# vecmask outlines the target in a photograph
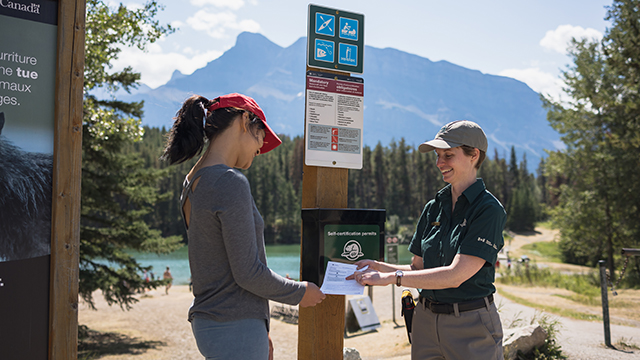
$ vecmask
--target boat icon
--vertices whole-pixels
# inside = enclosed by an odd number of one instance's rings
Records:
[[[319,16],[320,18],[323,22],[320,26],[317,31],[322,31],[324,28],[329,27],[328,30],[332,32],[333,31],[329,26],[333,18],[328,18],[330,19],[326,20],[320,15]]]

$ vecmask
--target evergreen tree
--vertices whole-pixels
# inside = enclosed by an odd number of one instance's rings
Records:
[[[373,175],[375,190],[373,204],[373,208],[383,209],[387,200],[387,190],[386,192],[387,187],[385,163],[385,152],[380,142],[379,141],[374,150],[373,155]]]
[[[516,186],[512,189],[510,199],[507,208],[507,219],[506,228],[515,231],[530,231],[534,230],[536,221],[538,220],[539,204],[537,186],[534,177],[528,173],[527,167],[526,152],[521,162],[515,173],[518,177],[515,182]],[[512,150],[512,162],[514,152]]]
[[[545,168],[546,163],[544,158],[541,158],[538,166],[536,175],[537,175],[536,179],[538,187],[541,193],[540,196],[540,203],[544,205],[549,205],[549,196],[547,188],[547,178]]]
[[[518,165],[517,158],[514,146],[511,147],[509,166],[508,169],[509,188],[513,189],[519,185],[520,177]]]
[[[379,144],[372,150],[367,146],[363,146],[363,166],[361,170],[349,169],[349,208],[383,208],[387,210],[389,230],[413,227],[425,205],[445,184],[437,167],[435,152],[421,153],[414,147],[402,144],[402,139],[399,143],[391,142],[387,148]],[[280,134],[283,144],[265,156],[260,156],[255,159],[252,167],[244,172],[249,180],[256,205],[265,220],[265,243],[270,244],[291,244],[300,242],[300,217],[303,141],[301,137],[292,138]],[[162,150],[167,129],[145,128],[143,140],[130,145],[125,152],[131,152],[144,163],[145,168],[150,167],[171,172],[160,184],[161,193],[170,194],[172,198],[157,202],[152,211],[144,217],[149,227],[161,229],[163,236],[178,235],[186,241],[178,200],[185,175],[193,165],[195,158],[184,164],[168,167],[157,159]],[[488,189],[501,200],[505,208],[509,208],[510,228],[517,230],[531,230],[539,216],[540,210],[536,203],[541,197],[534,175],[528,172],[526,154],[519,164],[514,157],[512,168],[517,169],[519,187],[513,189],[506,184],[509,178],[507,161],[499,156],[496,150],[494,159],[486,159],[478,175],[484,179]],[[501,196],[506,192],[513,193],[513,203],[505,202]],[[395,182],[397,195],[390,195],[389,184]],[[385,208],[385,203],[397,205],[393,208]],[[402,180],[402,172],[408,179]]]
[[[151,213],[156,202],[163,200],[171,194],[161,196],[158,191],[158,181],[166,173],[145,165],[140,158],[124,151],[133,142],[140,140],[143,134],[140,124],[143,103],[127,103],[112,99],[97,99],[91,92],[100,87],[116,90],[121,87],[128,91],[137,85],[140,75],[129,68],[116,72],[109,72],[111,62],[117,58],[121,46],[136,46],[143,49],[147,43],[156,41],[161,35],[171,32],[171,28],[160,26],[154,18],[160,8],[154,0],[135,10],[129,10],[122,5],[113,10],[99,0],[87,0],[84,92],[82,187],[79,293],[86,302],[93,306],[92,293],[100,288],[108,304],[117,303],[124,308],[137,301],[133,296],[137,292],[160,285],[161,281],[146,283],[141,276],[142,270],[150,270],[141,266],[124,250],[129,249],[161,253],[172,251],[178,247],[180,238],[176,236],[167,238],[162,237],[160,230],[150,228],[144,220],[145,216]]]
[[[551,153],[547,165],[547,173],[558,185],[557,191],[559,204],[552,212],[554,222],[559,226],[561,233],[561,249],[565,259],[577,263],[595,265],[598,260],[606,257],[611,275],[614,270],[614,253],[622,247],[636,247],[640,238],[640,225],[638,221],[640,206],[640,162],[637,155],[640,149],[640,104],[638,90],[640,79],[640,0],[616,0],[608,10],[607,19],[612,22],[601,42],[579,41],[574,40],[570,49],[573,64],[563,75],[570,101],[563,103],[545,97],[545,104],[549,109],[548,118],[552,126],[562,134],[562,140],[566,145],[566,150]]]
[[[504,201],[505,175],[502,168],[501,159],[499,159],[497,149],[493,160],[491,160],[487,157],[478,172],[478,177],[482,178],[488,191],[490,191],[505,207],[506,205]]]
[[[415,202],[412,197],[412,190],[409,179],[412,172],[412,170],[409,166],[408,159],[408,154],[410,147],[406,145],[406,140],[403,137],[398,144],[395,160],[395,176],[397,177],[398,191],[399,196],[395,199],[398,203],[397,213],[403,222],[406,222],[412,213],[411,210]]]

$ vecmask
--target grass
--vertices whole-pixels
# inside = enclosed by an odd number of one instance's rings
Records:
[[[517,263],[510,270],[502,269],[500,276],[496,278],[496,283],[502,295],[511,300],[524,305],[549,312],[558,315],[580,320],[597,321],[602,321],[601,315],[593,315],[600,312],[602,308],[601,291],[598,274],[594,271],[574,274],[564,273],[547,268],[540,268],[534,263],[527,266],[522,263]],[[627,320],[634,321],[640,321],[640,303],[635,302],[637,290],[621,289],[618,296],[612,296],[610,290],[608,298],[610,310],[614,310],[611,323],[625,324]],[[520,297],[508,292],[518,293],[500,286],[501,284],[526,288],[530,287],[556,289],[543,292],[542,296],[533,301],[527,296]],[[569,301],[554,301],[549,298],[548,302],[544,300],[544,296],[561,298]],[[581,306],[589,308],[586,313],[576,310]],[[537,290],[533,292],[540,294]]]
[[[640,346],[632,342],[631,339],[626,339],[625,337],[621,337],[615,345],[617,349],[618,348],[619,348],[631,350],[640,350]]]
[[[562,263],[562,259],[560,250],[556,241],[551,241],[547,242],[538,242],[530,244],[525,245],[521,247],[521,251],[525,251],[529,254],[531,258],[538,259],[543,259],[547,262]]]
[[[597,315],[587,314],[576,311],[565,309],[558,307],[545,305],[536,303],[523,298],[519,297],[501,289],[499,294],[508,299],[523,305],[531,307],[557,315],[572,318],[574,319],[592,321],[602,321],[602,317]]]
[[[547,220],[545,221],[541,221],[536,223],[535,227],[539,227],[547,229],[554,229],[553,223],[551,220]]]
[[[586,305],[590,305],[592,300],[590,298],[596,297],[600,295],[600,289],[599,278],[595,271],[584,274],[565,274],[546,268],[540,268],[535,263],[526,265],[517,262],[511,269],[505,269],[500,272],[500,276],[495,280],[499,283],[510,285],[522,285],[546,287],[552,287],[566,289],[583,296]]]

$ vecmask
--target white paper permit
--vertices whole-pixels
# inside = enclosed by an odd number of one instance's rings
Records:
[[[335,295],[362,295],[364,292],[364,285],[359,284],[356,280],[345,280],[346,277],[353,274],[357,270],[357,265],[329,261],[326,270],[323,283],[320,289],[324,294]],[[365,267],[357,271],[365,270],[369,267]]]

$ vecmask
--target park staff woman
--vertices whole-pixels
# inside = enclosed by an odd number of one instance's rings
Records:
[[[303,306],[314,306],[326,297],[314,283],[290,281],[267,268],[263,233],[264,223],[255,205],[246,176],[234,168],[248,169],[256,155],[268,152],[281,144],[280,140],[267,124],[263,111],[252,98],[239,94],[229,94],[211,100],[195,95],[187,99],[178,112],[168,138],[163,157],[172,164],[180,163],[199,155],[207,144],[206,150],[185,178],[181,198],[181,206],[188,237],[189,260],[195,298],[190,308],[188,317],[200,352],[208,359],[255,359],[264,360],[272,358],[272,343],[268,335],[270,318],[268,300]]]
[[[503,359],[501,322],[493,299],[496,256],[505,243],[502,234],[506,219],[506,213],[500,202],[486,189],[482,179],[476,178],[477,171],[484,159],[487,149],[487,140],[483,131],[476,123],[469,121],[455,121],[444,126],[436,135],[435,139],[421,144],[418,149],[424,153],[435,150],[437,157],[437,166],[448,185],[438,192],[435,198],[426,204],[409,247],[414,256],[411,265],[394,265],[365,259],[357,263],[359,268],[370,265],[364,272],[357,272],[347,279],[355,279],[363,285],[395,285],[420,289],[419,302],[414,313],[412,331],[412,359]]]

